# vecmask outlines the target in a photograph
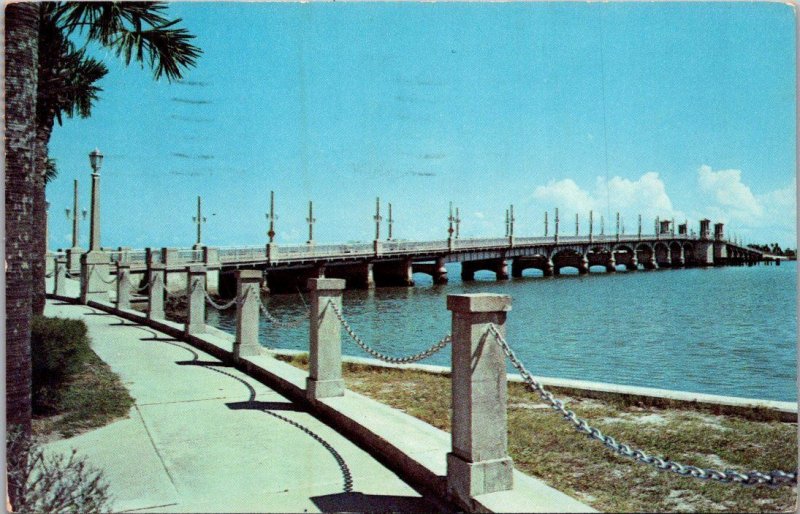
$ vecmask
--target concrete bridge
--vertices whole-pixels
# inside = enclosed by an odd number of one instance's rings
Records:
[[[264,271],[264,286],[275,292],[294,292],[304,288],[308,278],[344,278],[348,288],[369,288],[377,286],[413,286],[413,273],[428,273],[436,284],[448,283],[446,263],[461,263],[461,280],[472,280],[477,271],[486,270],[494,272],[498,280],[521,276],[526,269],[537,269],[545,276],[559,275],[564,268],[575,268],[580,275],[592,271],[644,270],[701,266],[752,265],[763,262],[779,262],[775,257],[725,239],[721,222],[716,224],[712,235],[709,220],[701,220],[698,235],[689,234],[685,224],[679,225],[677,234],[665,221],[656,234],[529,237],[513,237],[476,239],[450,238],[438,241],[374,241],[370,243],[323,245],[310,244],[285,246],[272,243],[263,246],[170,248],[136,250],[127,248],[105,249],[87,264],[95,273],[88,273],[89,289],[102,289],[115,271],[115,263],[129,265],[134,285],[147,283],[154,272],[164,272],[165,283],[170,290],[185,287],[187,266],[202,266],[208,270],[208,287],[228,296],[235,294],[234,271],[244,269],[255,269]],[[81,270],[81,257],[68,250],[65,254],[56,254],[55,258],[66,258],[67,268],[75,275]]]

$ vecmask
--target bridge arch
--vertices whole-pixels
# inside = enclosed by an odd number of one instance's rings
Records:
[[[541,271],[544,276],[553,276],[553,261],[546,255],[539,253],[531,256],[525,256],[515,257],[512,261],[511,276],[517,278],[523,276],[523,271],[530,269],[535,269]]]
[[[587,256],[573,248],[564,248],[555,252],[552,258],[554,274],[559,275],[562,268],[571,267],[577,269],[580,274],[588,273],[589,270]]]
[[[694,247],[692,243],[688,242],[684,242],[682,246],[683,246],[684,258],[684,264],[687,266],[691,266],[695,264]]]
[[[655,260],[659,267],[670,267],[672,263],[671,258],[670,249],[667,243],[659,241],[655,243],[653,248]]]
[[[683,266],[685,261],[684,256],[683,247],[680,242],[676,241],[672,241],[669,245],[670,254],[670,258],[672,267],[679,267]]]
[[[642,265],[644,269],[654,269],[657,267],[654,249],[652,245],[646,242],[640,242],[635,245],[635,250],[638,263]]]

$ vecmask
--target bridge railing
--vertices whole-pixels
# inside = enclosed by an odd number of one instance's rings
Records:
[[[182,261],[187,263],[194,262],[203,262],[203,250],[187,249],[179,249],[177,253],[177,258]]]
[[[221,262],[242,261],[266,260],[266,246],[247,246],[245,247],[222,247],[218,249],[218,255]]]
[[[388,241],[382,243],[382,253],[410,253],[430,251],[448,251],[448,245],[446,240],[441,240],[439,241],[428,241],[424,242],[406,241]]]
[[[128,262],[135,264],[146,263],[146,250],[131,250],[127,252]]]
[[[509,238],[470,238],[468,239],[458,239],[454,240],[454,249],[471,249],[509,246]]]
[[[372,244],[366,243],[359,243],[355,244],[303,245],[277,246],[277,260],[305,259],[316,258],[347,257],[367,256],[374,254],[374,248]]]

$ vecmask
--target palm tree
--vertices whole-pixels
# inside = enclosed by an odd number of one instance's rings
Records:
[[[5,189],[6,215],[6,413],[8,426],[17,425],[26,433],[30,431],[31,413],[30,321],[31,317],[31,272],[29,255],[31,249],[35,130],[35,114],[37,91],[37,77],[39,10],[35,3],[22,2],[7,5],[5,15],[5,69],[6,161]]]
[[[33,209],[34,231],[32,255],[33,289],[32,307],[34,314],[43,314],[45,303],[45,258],[47,242],[45,185],[53,178],[55,168],[48,168],[49,159],[47,149],[55,120],[62,124],[62,115],[88,117],[91,112],[91,107],[101,89],[94,84],[107,74],[107,69],[103,63],[87,56],[84,49],[79,50],[57,26],[52,15],[55,5],[44,3],[41,7],[41,21],[39,33],[39,46],[42,50],[39,57],[36,120],[36,166]],[[48,171],[52,172],[49,178]]]
[[[100,62],[86,56],[84,48],[76,49],[70,38],[85,37],[85,43],[94,42],[112,50],[129,65],[132,59],[144,66],[145,62],[152,68],[155,80],[164,76],[170,81],[182,78],[182,71],[195,65],[201,51],[189,41],[194,37],[183,28],[174,28],[181,20],[170,20],[165,15],[167,4],[158,2],[56,2],[41,4],[42,26],[40,33],[40,46],[43,50],[39,70],[39,106],[37,113],[36,181],[35,185],[34,214],[37,224],[34,228],[34,295],[33,308],[35,313],[43,312],[45,300],[45,253],[46,249],[45,192],[44,171],[48,156],[47,148],[55,120],[61,125],[62,115],[88,117],[101,89],[94,84],[107,73],[106,67]]]

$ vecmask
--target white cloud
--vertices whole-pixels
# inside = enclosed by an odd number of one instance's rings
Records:
[[[673,217],[680,221],[685,217],[684,212],[674,209],[664,183],[656,172],[648,172],[634,180],[616,176],[607,181],[601,177],[597,179],[594,188],[591,192],[581,188],[571,179],[551,181],[546,186],[536,186],[531,198],[539,205],[545,208],[559,207],[563,219],[573,219],[575,212],[579,214],[585,225],[589,210],[594,210],[595,220],[595,230],[599,231],[601,216],[615,218],[618,211],[628,234],[637,231],[638,216],[642,215],[643,232],[650,232],[655,217],[665,219]],[[606,233],[613,233],[615,219],[605,220]]]
[[[587,192],[583,190],[571,179],[564,179],[559,181],[552,180],[545,186],[537,186],[533,193],[533,198],[542,202],[545,202],[557,207],[567,207],[573,211],[584,212],[594,208],[596,202]]]
[[[701,191],[712,194],[717,206],[711,205],[726,214],[728,219],[736,221],[748,221],[760,218],[764,215],[764,209],[762,204],[752,192],[748,186],[741,181],[741,170],[732,169],[715,171],[708,165],[702,165],[698,171],[698,181]]]

